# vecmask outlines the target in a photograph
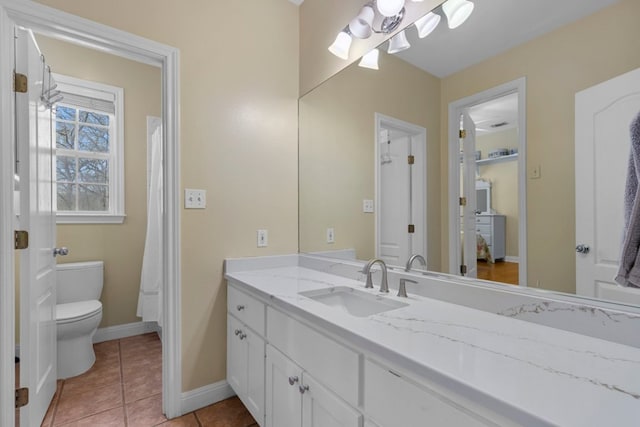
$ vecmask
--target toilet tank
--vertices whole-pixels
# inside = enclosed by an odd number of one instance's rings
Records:
[[[57,264],[56,292],[57,292],[56,302],[59,304],[90,300],[99,300],[101,295],[103,284],[103,261],[91,261],[87,262],[82,262]]]

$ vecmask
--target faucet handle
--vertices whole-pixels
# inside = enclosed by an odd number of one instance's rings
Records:
[[[397,296],[407,298],[408,296],[406,290],[406,282],[417,284],[418,282],[414,280],[402,278],[401,277],[398,291]]]

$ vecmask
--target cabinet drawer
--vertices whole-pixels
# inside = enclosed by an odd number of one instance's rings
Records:
[[[484,235],[491,235],[492,233],[492,227],[489,225],[478,225],[477,223],[476,228],[477,233]]]
[[[425,387],[420,387],[385,368],[366,359],[365,364],[364,391],[364,408],[367,415],[381,427],[422,427],[427,425],[440,426],[461,426],[470,427],[494,425],[493,423],[476,414],[457,405],[449,399]]]
[[[487,225],[491,224],[491,217],[487,216],[476,216],[476,224],[487,224]]]
[[[228,313],[232,314],[235,316],[248,326],[264,337],[265,331],[264,323],[265,319],[265,305],[258,300],[238,290],[232,286],[228,286],[227,291],[227,305]]]
[[[360,359],[358,354],[331,339],[284,314],[268,306],[267,311],[267,338],[270,343],[302,367],[325,386],[330,389],[354,407],[358,407],[359,399],[359,383]]]

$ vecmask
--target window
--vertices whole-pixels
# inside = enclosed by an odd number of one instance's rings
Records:
[[[56,157],[57,223],[122,223],[124,218],[123,101],[123,89],[111,86],[60,75],[54,75],[55,80],[64,97],[56,106],[54,114]]]

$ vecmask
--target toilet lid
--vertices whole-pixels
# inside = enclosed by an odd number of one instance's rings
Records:
[[[56,307],[56,319],[58,322],[71,321],[78,321],[96,314],[102,310],[102,305],[100,301],[96,300],[89,300],[85,301],[75,302],[70,303],[58,304]]]

